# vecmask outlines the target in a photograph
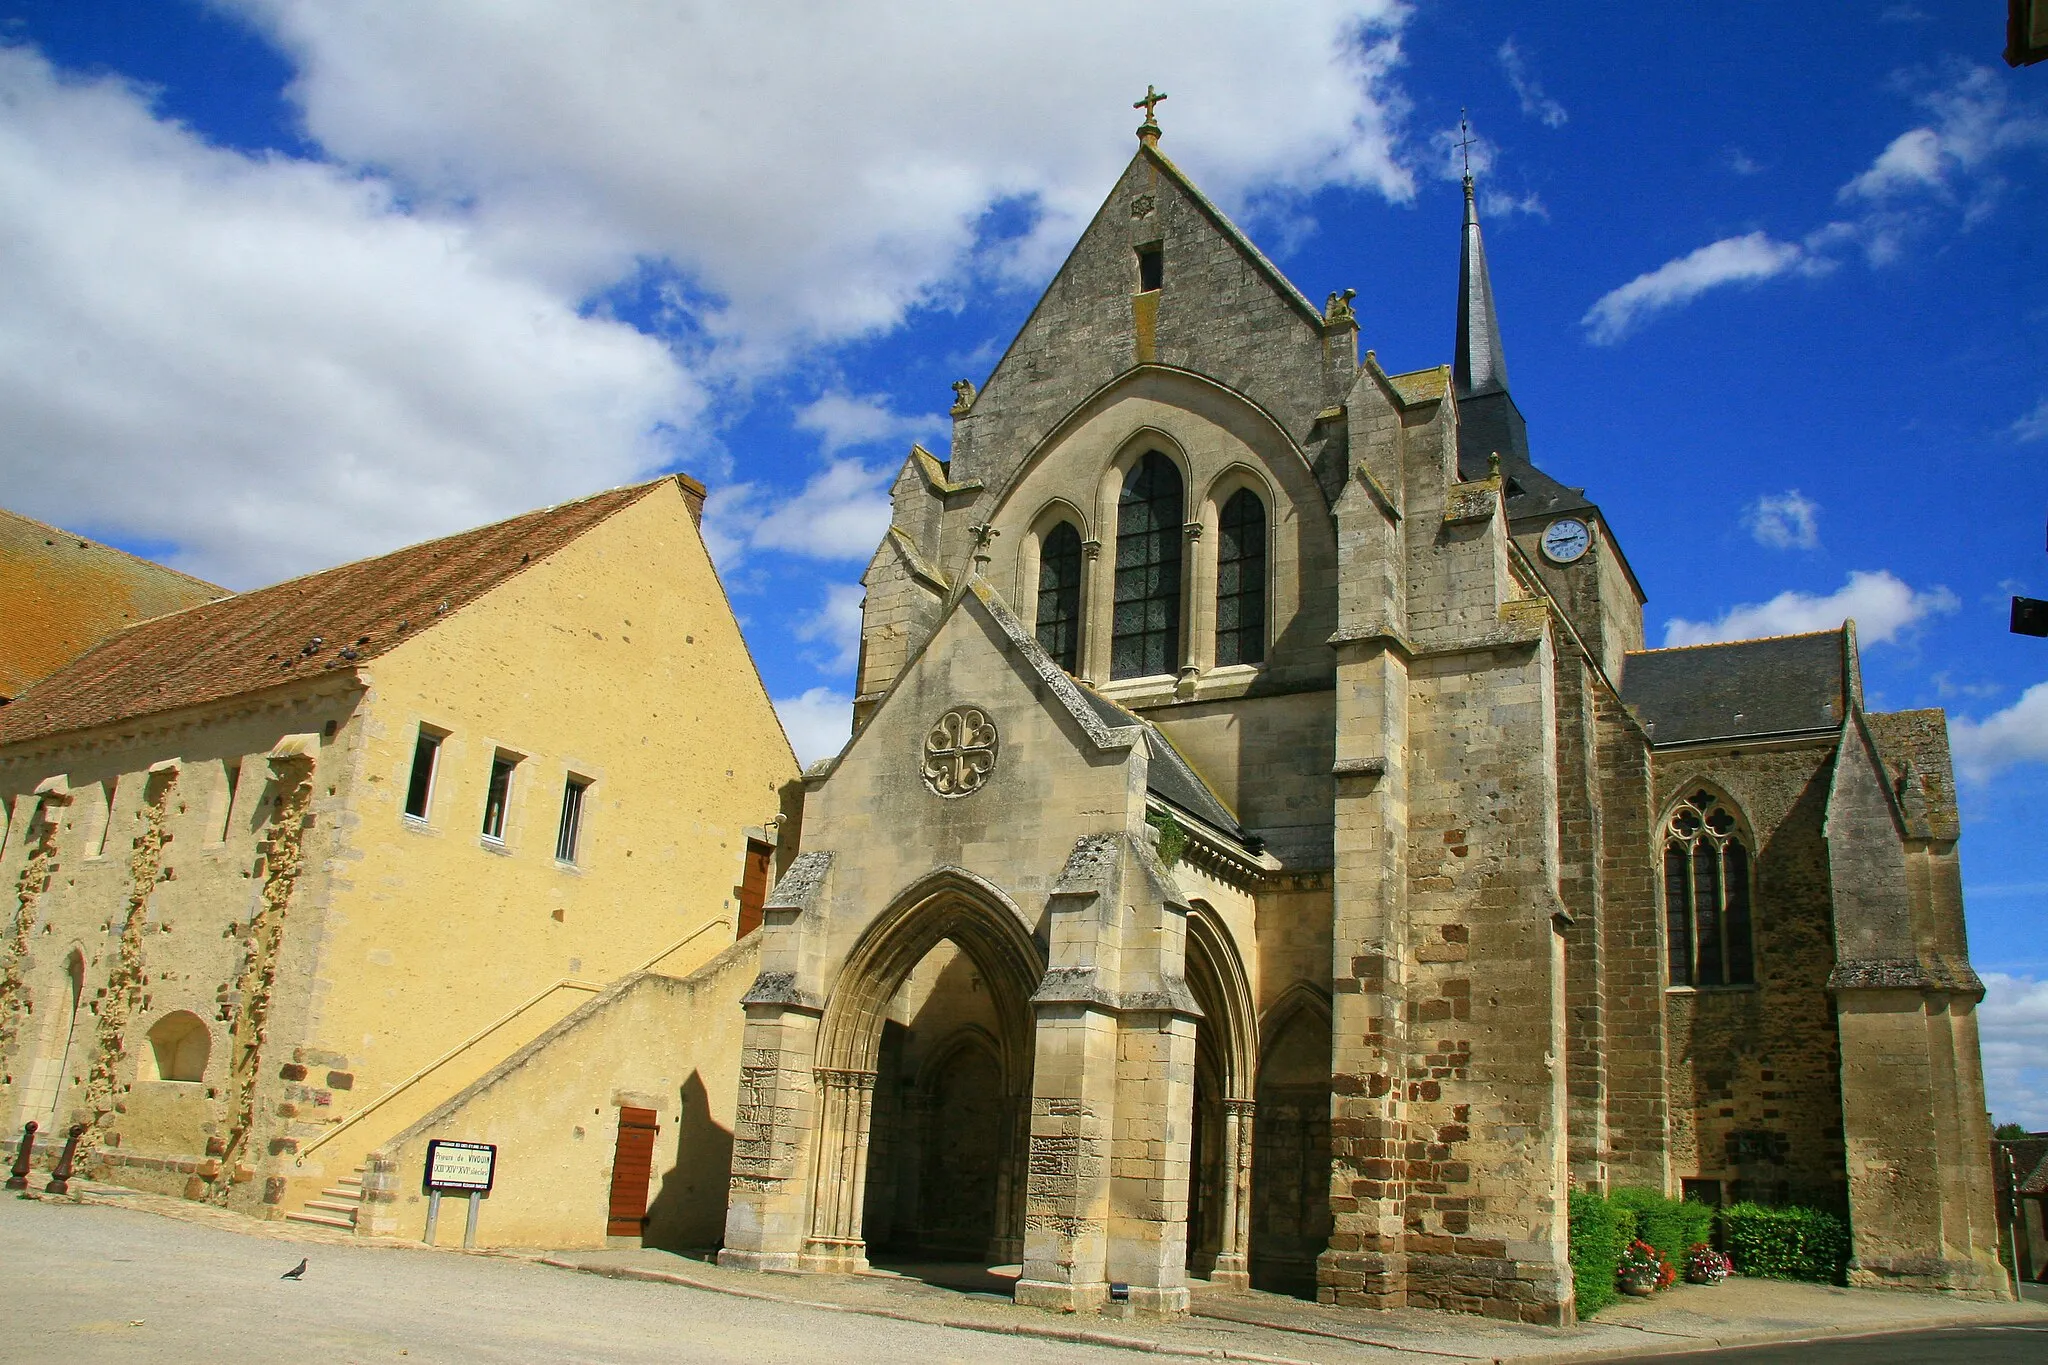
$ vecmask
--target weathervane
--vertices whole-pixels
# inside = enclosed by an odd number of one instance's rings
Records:
[[[1470,165],[1469,148],[1478,141],[1470,135],[1466,109],[1461,107],[1460,130],[1461,137],[1454,145],[1460,150],[1463,161],[1463,182],[1467,191],[1471,191],[1473,180]]]
[[[1169,97],[1166,93],[1157,91],[1152,84],[1148,83],[1146,95],[1132,105],[1133,109],[1142,109],[1145,114],[1145,120],[1138,130],[1138,137],[1149,144],[1156,143],[1161,131],[1156,121],[1155,106]]]

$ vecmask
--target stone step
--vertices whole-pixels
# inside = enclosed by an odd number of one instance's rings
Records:
[[[321,1191],[322,1196],[329,1199],[352,1201],[360,1203],[362,1196],[361,1187],[344,1182],[334,1187],[326,1188]]]
[[[352,1220],[361,1207],[359,1203],[340,1200],[317,1199],[308,1201],[304,1208],[332,1214],[345,1215]]]
[[[285,1214],[285,1220],[331,1227],[346,1230],[354,1230],[355,1222],[353,1217],[303,1210]]]

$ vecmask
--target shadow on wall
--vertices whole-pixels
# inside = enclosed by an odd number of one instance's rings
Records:
[[[647,1247],[676,1252],[716,1248],[722,1244],[734,1135],[712,1118],[708,1094],[700,1073],[693,1071],[681,1088],[678,1114],[674,1128],[676,1140],[674,1164],[661,1175],[659,1188],[648,1208],[641,1242]]]

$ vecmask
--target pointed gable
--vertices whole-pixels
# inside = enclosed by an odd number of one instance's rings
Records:
[[[1320,407],[1323,380],[1322,316],[1236,226],[1157,150],[1141,146],[957,428],[951,473],[1000,487],[1064,416],[1118,376],[1145,360],[1200,372],[1243,393],[1275,416],[1297,441],[1305,439]],[[1162,287],[1141,295],[1138,251],[1156,246],[1161,253]]]

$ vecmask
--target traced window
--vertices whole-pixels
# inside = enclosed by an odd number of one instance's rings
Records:
[[[1137,248],[1139,271],[1139,288],[1142,293],[1159,290],[1163,283],[1163,251],[1158,245]]]
[[[417,819],[425,820],[429,812],[438,760],[443,735],[422,726],[417,737],[404,814]]]
[[[494,756],[488,783],[481,833],[488,839],[503,841],[510,784],[518,758],[501,752]]]
[[[1698,790],[1681,802],[1666,826],[1664,856],[1669,972],[1672,985],[1748,984],[1754,981],[1750,905],[1750,853],[1741,839],[1735,817],[1710,791]]]
[[[574,864],[577,860],[585,795],[591,783],[589,779],[570,774],[565,781],[557,838],[556,857],[559,862]]]
[[[1069,673],[1077,672],[1081,606],[1082,543],[1074,524],[1062,521],[1045,536],[1041,544],[1036,633],[1037,640],[1057,664]]]
[[[191,1012],[179,1011],[166,1015],[149,1030],[150,1054],[148,1061],[154,1065],[155,1076],[149,1078],[167,1081],[196,1082],[203,1078],[210,1053],[210,1036],[204,1023]]]
[[[747,843],[742,882],[739,889],[739,910],[736,927],[736,938],[743,938],[762,925],[772,866],[773,846],[750,838]]]
[[[1216,663],[1220,665],[1263,663],[1266,628],[1267,558],[1266,512],[1263,502],[1249,488],[1235,493],[1220,512],[1217,572]]]
[[[1119,499],[1111,678],[1139,677],[1177,672],[1180,661],[1180,624],[1183,515],[1182,480],[1178,469],[1165,455],[1149,451],[1128,473]]]

